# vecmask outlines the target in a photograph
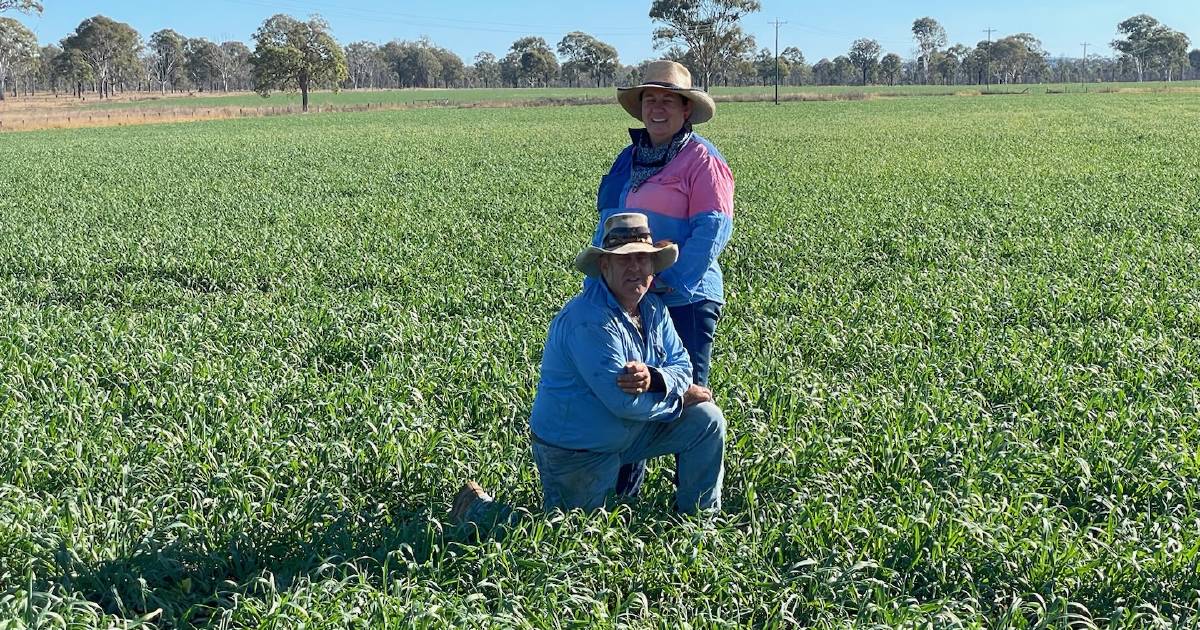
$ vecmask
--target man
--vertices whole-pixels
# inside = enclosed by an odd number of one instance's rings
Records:
[[[591,283],[562,309],[551,324],[544,350],[540,380],[530,419],[534,458],[542,480],[545,510],[581,508],[589,511],[605,506],[615,490],[620,465],[661,455],[678,455],[676,509],[683,514],[720,509],[723,474],[725,420],[707,388],[692,383],[692,366],[661,299],[649,291],[654,275],[671,266],[679,256],[675,244],[654,245],[646,216],[638,213],[621,213],[606,219],[601,247],[589,246],[576,257],[575,266],[586,275],[602,280]],[[452,518],[464,520],[490,499],[473,481],[456,498]]]

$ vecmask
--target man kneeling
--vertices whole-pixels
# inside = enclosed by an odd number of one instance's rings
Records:
[[[691,363],[660,298],[649,292],[654,275],[673,264],[679,255],[675,244],[654,245],[645,215],[635,213],[613,214],[605,223],[602,247],[588,247],[576,257],[575,266],[593,280],[553,319],[544,348],[540,380],[530,419],[534,458],[542,480],[545,509],[600,509],[614,493],[619,469],[624,464],[662,455],[678,454],[676,510],[686,513],[720,510],[723,475],[725,420],[707,388],[692,384]],[[476,503],[489,500],[476,484],[468,484],[455,502],[454,516],[466,519]]]

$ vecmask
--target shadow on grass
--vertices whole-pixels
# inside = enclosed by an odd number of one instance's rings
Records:
[[[393,509],[387,514],[342,514],[310,525],[276,531],[238,532],[217,544],[186,540],[163,543],[147,539],[127,556],[97,563],[82,562],[63,549],[56,556],[60,577],[53,579],[69,591],[78,592],[101,607],[107,613],[130,619],[161,610],[154,622],[165,627],[206,625],[234,606],[238,599],[286,591],[302,579],[328,577],[328,571],[382,573],[390,560],[393,566],[410,558],[419,563],[428,558],[432,550],[445,547],[445,542],[456,540],[459,532],[443,531],[439,523],[427,517],[427,513],[407,507]],[[404,557],[398,563],[396,553]]]

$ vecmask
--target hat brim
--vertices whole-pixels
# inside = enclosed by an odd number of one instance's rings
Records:
[[[600,256],[607,254],[621,255],[639,253],[648,253],[652,254],[654,269],[653,273],[657,274],[673,265],[678,260],[678,247],[673,242],[662,246],[657,246],[647,243],[635,242],[621,245],[611,249],[589,246],[577,255],[575,262],[575,267],[584,274],[591,277],[600,277],[600,272],[598,263]]]
[[[641,94],[647,88],[653,88],[664,89],[677,94],[689,100],[692,105],[692,111],[688,121],[694,124],[699,124],[709,121],[715,113],[715,103],[708,93],[696,88],[672,88],[654,84],[642,84],[635,86],[623,88],[618,88],[617,100],[626,111],[637,120],[641,121]]]

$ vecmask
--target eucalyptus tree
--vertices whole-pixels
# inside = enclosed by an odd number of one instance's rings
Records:
[[[619,64],[618,54],[615,48],[591,35],[580,31],[573,31],[564,36],[557,45],[558,55],[566,59],[564,70],[569,64],[590,76],[595,82],[597,87],[601,87],[606,80],[611,81]]]
[[[254,36],[256,47],[251,59],[254,90],[265,98],[273,90],[299,89],[302,96],[302,111],[308,112],[309,92],[316,85],[329,82],[336,87],[347,75],[345,53],[330,34],[328,23],[315,14],[307,21],[301,21],[284,14],[277,14],[264,21]]]
[[[862,38],[853,42],[848,55],[849,60],[860,72],[863,86],[868,84],[870,74],[878,66],[881,47],[877,41],[866,38]]]
[[[163,29],[152,34],[149,41],[149,46],[155,61],[155,74],[160,84],[160,93],[165,94],[169,83],[174,88],[181,75],[185,59],[184,43],[187,39],[172,29]]]
[[[0,101],[5,100],[6,82],[17,67],[31,62],[36,59],[38,52],[38,45],[35,35],[21,23],[14,19],[0,16]]]
[[[444,87],[449,88],[455,87],[461,85],[466,78],[465,65],[460,57],[455,53],[447,49],[435,46],[431,49],[440,64],[440,77]]]
[[[20,12],[28,14],[38,13],[42,13],[43,9],[42,3],[38,0],[0,0],[0,12],[14,9]]]
[[[210,88],[220,78],[221,60],[221,50],[216,44],[204,38],[188,38],[185,43],[185,59],[184,68],[190,83],[202,93],[206,87]]]
[[[554,53],[543,38],[535,36],[527,36],[514,41],[506,58],[515,68],[518,82],[522,83],[531,87],[538,86],[546,86],[558,76],[560,67]]]
[[[474,57],[474,68],[477,80],[483,83],[484,88],[490,87],[499,83],[501,79],[500,72],[500,66],[494,54],[486,51],[482,51]]]
[[[377,44],[367,41],[359,41],[350,44],[345,48],[348,74],[348,78],[353,89],[358,89],[364,87],[375,87],[374,80],[378,74],[381,67],[385,66],[380,48]]]
[[[91,65],[80,50],[64,47],[52,62],[54,75],[71,84],[73,96],[82,97],[84,84],[95,81]]]
[[[771,49],[767,48],[762,48],[755,58],[754,63],[758,79],[765,85],[772,84],[777,78],[781,79],[791,74],[791,65],[781,54],[778,59]]]
[[[126,71],[139,65],[138,55],[142,47],[137,31],[127,24],[99,15],[87,19],[80,23],[72,34],[63,40],[63,48],[78,51],[91,67],[93,78],[97,83],[97,90],[102,98],[111,96],[112,83]]]
[[[743,16],[762,10],[760,0],[653,0],[649,14],[651,19],[664,25],[654,30],[653,39],[655,48],[679,47],[685,50],[693,62],[689,65],[696,73],[701,88],[707,90],[714,75],[754,49],[753,40],[741,30],[740,21]]]
[[[834,78],[834,67],[832,62],[826,58],[822,58],[812,67],[813,77],[813,82],[818,85],[831,85],[835,83]]]
[[[59,84],[59,78],[54,69],[54,60],[63,51],[60,47],[54,44],[48,44],[40,48],[38,55],[36,75],[36,79],[39,87],[44,90],[53,92],[57,96]]]
[[[901,57],[895,53],[887,53],[882,59],[880,63],[880,73],[889,85],[896,85],[899,80],[903,63]]]
[[[252,68],[250,62],[251,52],[246,44],[240,41],[233,40],[224,42],[219,45],[219,54],[217,58],[219,75],[222,83],[223,91],[229,92],[231,82],[235,89],[245,89],[250,83],[251,72]]]
[[[804,55],[800,49],[794,46],[790,46],[785,48],[780,54],[781,60],[786,62],[788,70],[787,76],[789,84],[796,85],[801,85],[812,80],[812,68],[807,63]]]
[[[947,43],[947,36],[945,30],[938,21],[931,17],[923,17],[914,21],[911,30],[918,49],[919,56],[918,60],[926,84],[930,83],[932,57],[939,49]]]
[[[1125,38],[1111,41],[1112,48],[1131,60],[1136,71],[1138,81],[1143,81],[1147,70],[1159,69],[1167,80],[1171,80],[1173,70],[1178,67],[1181,71],[1187,64],[1187,48],[1190,42],[1187,36],[1166,26],[1150,15],[1138,14],[1119,23],[1117,29]]]
[[[834,58],[833,63],[833,71],[835,83],[841,85],[847,85],[853,82],[856,72],[854,65],[846,55],[841,55]]]

